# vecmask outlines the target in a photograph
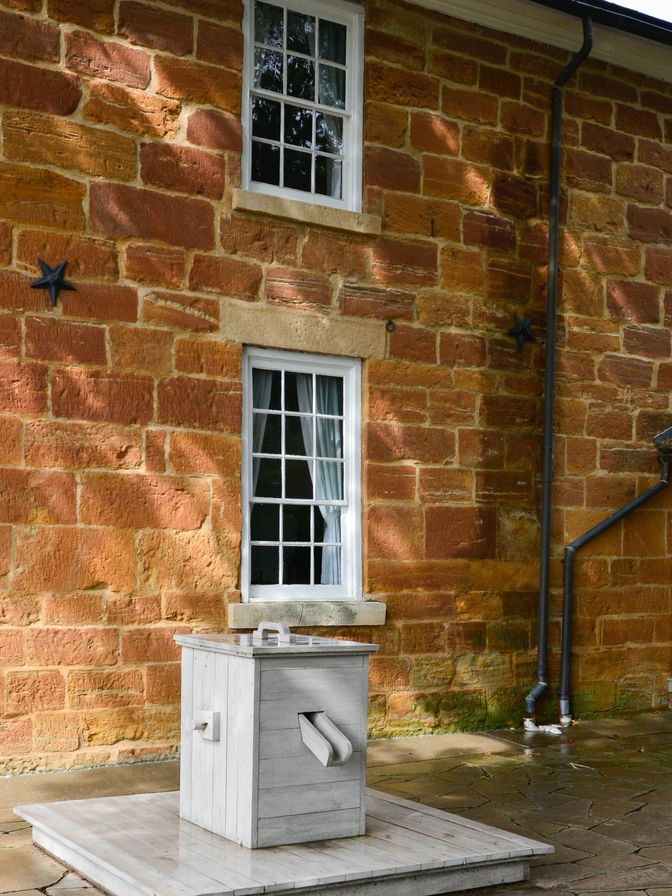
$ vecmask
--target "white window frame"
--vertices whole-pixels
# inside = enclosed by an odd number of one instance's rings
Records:
[[[243,407],[241,484],[242,488],[241,591],[242,601],[307,601],[362,600],[361,523],[361,361],[357,359],[249,347],[245,350],[243,358]],[[252,372],[256,368],[343,377],[343,413],[344,503],[341,521],[342,549],[342,580],[340,585],[251,585],[251,555],[250,542],[252,478]]]
[[[363,7],[341,0],[267,0],[274,5],[302,13],[322,17],[346,26],[346,90],[345,109],[336,111],[342,114],[344,122],[342,175],[342,199],[254,181],[250,177],[252,136],[251,107],[251,93],[254,81],[254,0],[244,0],[243,31],[245,37],[241,117],[243,141],[241,185],[243,189],[302,202],[357,212],[361,212],[362,176],[362,142],[364,49],[363,45],[364,13]],[[262,92],[266,97],[292,101],[287,95]],[[303,106],[330,110],[319,104],[296,100]]]

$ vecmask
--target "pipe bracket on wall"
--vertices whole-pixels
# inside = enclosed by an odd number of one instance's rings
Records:
[[[345,764],[352,757],[353,745],[346,736],[333,722],[324,711],[299,713],[299,723],[302,742],[313,753],[323,766],[327,767]]]

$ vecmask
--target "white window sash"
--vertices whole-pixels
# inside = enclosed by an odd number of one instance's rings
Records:
[[[330,114],[330,108],[279,94],[254,88],[254,0],[244,0],[243,29],[245,44],[243,75],[241,120],[243,144],[241,186],[246,190],[298,201],[357,212],[361,212],[362,176],[364,33],[364,10],[360,6],[340,0],[284,0],[273,4],[342,24],[347,27],[346,60],[346,88],[345,109],[334,109],[333,113],[344,119],[344,137],[342,163],[342,199],[337,199],[329,196],[253,181],[250,177],[252,137],[251,104],[251,92],[280,101],[312,108],[318,107]]]
[[[243,369],[243,409],[241,489],[242,493],[241,583],[242,600],[286,601],[355,600],[362,598],[361,543],[361,363],[358,359],[335,358],[318,355],[249,348],[245,351]],[[256,368],[342,377],[343,381],[343,456],[344,464],[343,501],[328,501],[329,505],[341,506],[341,581],[339,585],[306,584],[274,585],[251,585],[251,525],[253,458],[252,372]],[[268,503],[286,504],[295,503],[306,505],[306,501],[287,499],[271,499]]]

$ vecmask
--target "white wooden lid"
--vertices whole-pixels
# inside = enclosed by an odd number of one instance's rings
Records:
[[[292,634],[287,626],[281,623],[263,622],[253,634],[176,634],[173,639],[182,646],[247,657],[307,654],[308,655],[354,655],[369,654],[377,651],[379,645],[328,638]]]

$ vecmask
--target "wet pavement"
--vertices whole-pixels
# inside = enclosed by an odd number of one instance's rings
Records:
[[[579,723],[558,736],[509,730],[489,735],[446,735],[372,742],[369,749],[369,786],[555,845],[555,853],[533,865],[528,883],[468,891],[475,896],[581,896],[672,896],[672,711]],[[29,827],[12,814],[13,805],[57,800],[177,789],[178,763],[170,762],[90,771],[76,771],[0,779],[0,893],[15,896],[96,896],[97,890],[31,845]]]

